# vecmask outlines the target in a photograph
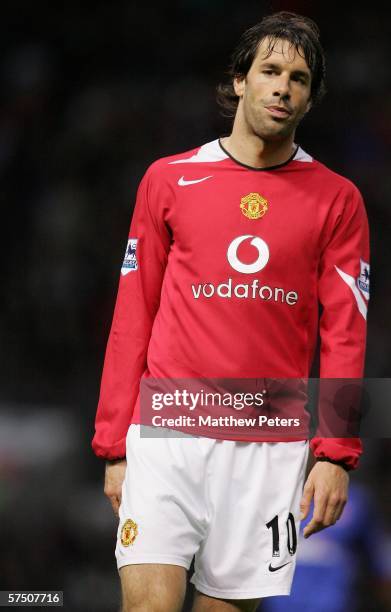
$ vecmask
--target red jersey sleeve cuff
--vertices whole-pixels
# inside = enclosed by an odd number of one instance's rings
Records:
[[[314,437],[310,442],[310,447],[315,457],[329,459],[333,462],[338,463],[343,463],[348,469],[353,470],[358,467],[359,459],[362,453],[362,441],[358,438],[326,438]]]
[[[103,446],[94,438],[91,445],[94,452],[97,457],[109,460],[123,459],[126,458],[126,436],[116,443],[110,446]]]

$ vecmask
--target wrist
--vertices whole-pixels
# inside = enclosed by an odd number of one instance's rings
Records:
[[[347,472],[349,472],[351,469],[345,462],[337,460],[334,460],[327,457],[317,457],[316,460],[318,462],[328,462],[341,467]]]
[[[121,462],[126,461],[126,457],[120,457],[122,458],[108,459],[106,460],[106,464],[110,465],[114,465]]]

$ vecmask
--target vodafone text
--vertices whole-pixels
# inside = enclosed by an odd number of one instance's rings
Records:
[[[194,299],[199,299],[200,297],[211,298],[215,296],[229,299],[233,297],[245,299],[249,298],[254,299],[259,298],[266,301],[285,303],[289,306],[294,306],[298,300],[298,295],[296,291],[291,290],[287,291],[280,287],[271,287],[267,285],[259,286],[259,279],[254,279],[251,284],[245,283],[240,283],[234,284],[232,278],[228,278],[228,280],[217,285],[213,283],[209,282],[191,285]]]

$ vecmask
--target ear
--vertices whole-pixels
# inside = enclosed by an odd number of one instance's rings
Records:
[[[244,93],[245,87],[245,79],[244,75],[239,77],[235,77],[233,81],[233,86],[235,93],[238,97],[242,97]]]
[[[310,98],[309,101],[307,103],[306,110],[305,108],[305,113],[308,113],[309,111],[312,107],[312,101]]]

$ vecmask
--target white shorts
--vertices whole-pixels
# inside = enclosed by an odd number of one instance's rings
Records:
[[[191,580],[197,590],[213,597],[231,599],[245,599],[289,594],[296,561],[296,549],[299,530],[299,508],[308,454],[308,443],[304,441],[271,443],[265,442],[239,442],[201,437],[173,437],[169,430],[159,429],[159,434],[169,433],[167,437],[140,437],[140,425],[131,425],[127,437],[127,469],[122,491],[116,552],[118,568],[130,564],[158,563],[179,565],[189,570],[193,557],[195,570]]]

